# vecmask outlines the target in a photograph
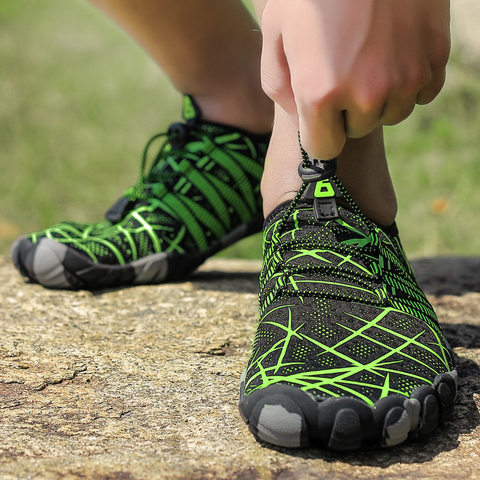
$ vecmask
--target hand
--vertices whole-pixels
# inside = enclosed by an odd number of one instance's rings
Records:
[[[399,123],[410,115],[416,104],[430,103],[442,89],[445,79],[445,69],[450,50],[449,11],[449,0],[268,0],[261,19],[264,42],[262,58],[262,82],[265,92],[297,120],[303,146],[311,156],[322,159],[332,158],[341,153],[346,137],[360,138],[368,134],[379,124],[392,125]]]

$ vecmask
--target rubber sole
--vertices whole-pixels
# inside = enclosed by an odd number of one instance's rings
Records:
[[[452,415],[458,387],[458,376],[456,370],[436,376],[432,386],[425,385],[416,389],[409,398],[402,396],[389,396],[377,401],[372,407],[359,399],[344,397],[326,399],[317,399],[296,387],[285,385],[274,385],[255,391],[246,397],[242,396],[239,406],[240,414],[257,440],[263,441],[276,446],[292,448],[314,446],[326,446],[331,449],[339,451],[355,450],[367,444],[389,447],[397,445],[420,434],[428,434],[437,428],[440,420],[447,420]],[[243,379],[240,391],[243,392]]]
[[[29,238],[21,237],[14,242],[11,249],[11,257],[15,266],[23,276],[46,287],[56,289],[102,288],[128,285],[151,284],[157,284],[183,278],[194,271],[211,256],[238,241],[248,236],[261,231],[263,224],[263,217],[257,217],[251,221],[241,225],[205,250],[196,254],[157,253],[123,265],[112,265],[95,262],[89,257],[64,243],[48,238],[42,238],[35,245]]]

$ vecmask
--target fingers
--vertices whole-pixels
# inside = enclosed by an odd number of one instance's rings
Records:
[[[347,137],[358,138],[366,136],[379,125],[395,125],[406,119],[418,104],[429,103],[438,95],[445,81],[445,69],[450,47],[448,0],[392,0],[388,2],[372,2],[372,8],[365,9],[362,3],[339,0],[332,2],[292,2],[288,0],[273,0],[266,3],[261,20],[264,41],[262,59],[262,82],[265,92],[298,123],[303,145],[310,155],[324,160],[340,155]]]
[[[372,132],[378,125],[384,106],[383,100],[377,105],[369,109],[359,108],[358,105],[353,105],[344,113],[345,117],[346,136],[350,138],[361,138]]]
[[[431,41],[432,45],[432,49],[429,60],[431,71],[431,77],[427,83],[419,89],[418,94],[415,102],[420,105],[428,104],[439,94],[443,87],[446,79],[446,68],[451,49],[450,36],[439,36],[437,35],[432,37]],[[448,31],[448,23],[446,27]]]
[[[347,137],[354,138],[361,138],[367,135],[379,125],[395,125],[406,119],[413,111],[416,104],[425,104],[431,102],[441,90],[445,81],[445,67],[432,76],[433,65],[423,64],[422,69],[417,65],[410,65],[396,72],[388,72],[367,81],[358,77],[351,83],[349,78],[342,84],[336,84],[325,94],[321,93],[325,86],[324,81],[312,86],[312,75],[306,81],[302,75],[292,78],[291,67],[295,73],[309,70],[289,64],[281,35],[270,35],[264,38],[262,57],[262,84],[266,93],[298,123],[303,147],[315,158],[328,159],[338,156],[342,151]],[[294,60],[299,63],[300,54]]]
[[[287,112],[296,117],[297,115],[295,100],[291,84],[291,79],[289,65],[284,51],[282,35],[274,31],[267,35],[264,34],[261,61],[261,76],[262,88],[267,95]],[[272,17],[264,16],[262,22],[262,27],[264,32],[269,29],[275,29],[269,25],[274,22]]]
[[[394,90],[389,96],[383,108],[378,122],[384,125],[395,125],[401,122],[410,116],[417,104],[422,105],[430,103],[441,91],[445,82],[446,73],[444,69],[434,76],[430,74],[425,75],[420,79],[415,79],[407,83],[403,89],[403,93],[401,94]]]
[[[379,99],[376,106],[369,109],[359,107],[358,103],[351,102],[346,111],[337,106],[328,105],[321,101],[316,104],[304,103],[297,98],[297,105],[299,117],[299,128],[303,146],[314,158],[325,159],[334,158],[340,154],[347,138],[361,138],[369,134],[379,125],[395,125],[406,119],[414,110],[417,99],[417,94],[401,95],[393,93],[385,98]]]
[[[415,107],[416,101],[416,95],[412,95],[404,97],[392,94],[386,103],[379,118],[378,123],[389,126],[395,125],[401,122],[411,115]]]
[[[416,98],[416,103],[420,105],[424,105],[430,103],[439,94],[443,87],[445,83],[446,77],[446,70],[444,69],[432,78],[430,83],[420,90]]]
[[[299,120],[299,128],[302,145],[305,150],[314,158],[326,160],[334,158],[340,154],[346,141],[345,120],[344,112],[334,108],[328,108],[321,104],[316,106],[309,103],[299,104],[298,106]]]
[[[373,86],[368,92],[361,95],[359,93],[347,95],[343,93],[349,88],[340,89],[337,95],[319,96],[316,101],[302,99],[297,94],[296,102],[298,110],[300,130],[303,146],[309,153],[317,158],[326,159],[338,156],[342,151],[346,138],[361,138],[369,134],[379,125],[395,125],[403,121],[410,116],[417,104],[423,104],[431,102],[441,90],[445,81],[445,70],[433,77],[428,71],[419,75],[411,74],[400,81],[394,82],[381,86]]]

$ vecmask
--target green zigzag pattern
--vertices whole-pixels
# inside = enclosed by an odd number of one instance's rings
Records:
[[[260,278],[260,292],[259,300],[260,320],[245,378],[245,394],[279,383],[293,385],[318,397],[353,396],[371,405],[379,399],[392,394],[408,396],[419,386],[432,383],[435,376],[453,368],[451,353],[439,327],[435,312],[419,287],[397,236],[387,235],[384,231],[367,220],[356,206],[350,212],[340,207],[340,218],[319,223],[314,219],[311,204],[299,204],[288,218],[279,214],[264,230],[264,262]],[[337,179],[336,183],[350,203],[355,204]]]
[[[206,249],[213,243],[228,234],[234,227],[247,222],[261,214],[262,202],[259,188],[267,146],[267,135],[260,141],[254,141],[245,134],[237,132],[231,132],[218,126],[202,122],[189,129],[189,139],[182,148],[174,148],[169,137],[160,149],[147,176],[141,175],[137,185],[127,190],[124,195],[133,202],[133,206],[118,224],[105,221],[95,224],[63,222],[41,232],[34,233],[29,236],[35,244],[44,236],[66,244],[88,256],[95,262],[123,265],[128,262],[159,252],[195,253]]]

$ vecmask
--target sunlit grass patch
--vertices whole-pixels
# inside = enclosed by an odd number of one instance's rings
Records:
[[[35,231],[65,219],[98,221],[124,189],[136,182],[143,147],[149,137],[179,119],[180,97],[171,87],[166,77],[126,35],[83,0],[41,0],[0,0],[0,202],[0,252],[7,253],[11,241],[21,232]],[[480,205],[480,122],[479,118],[480,90],[480,72],[472,67],[466,67],[460,52],[454,52],[446,88],[432,105],[418,108],[411,118],[399,126],[386,129],[387,149],[400,207],[398,221],[407,252],[416,255],[462,254],[479,255],[480,235],[477,217]],[[230,248],[225,254],[253,258],[261,255],[259,235]]]

